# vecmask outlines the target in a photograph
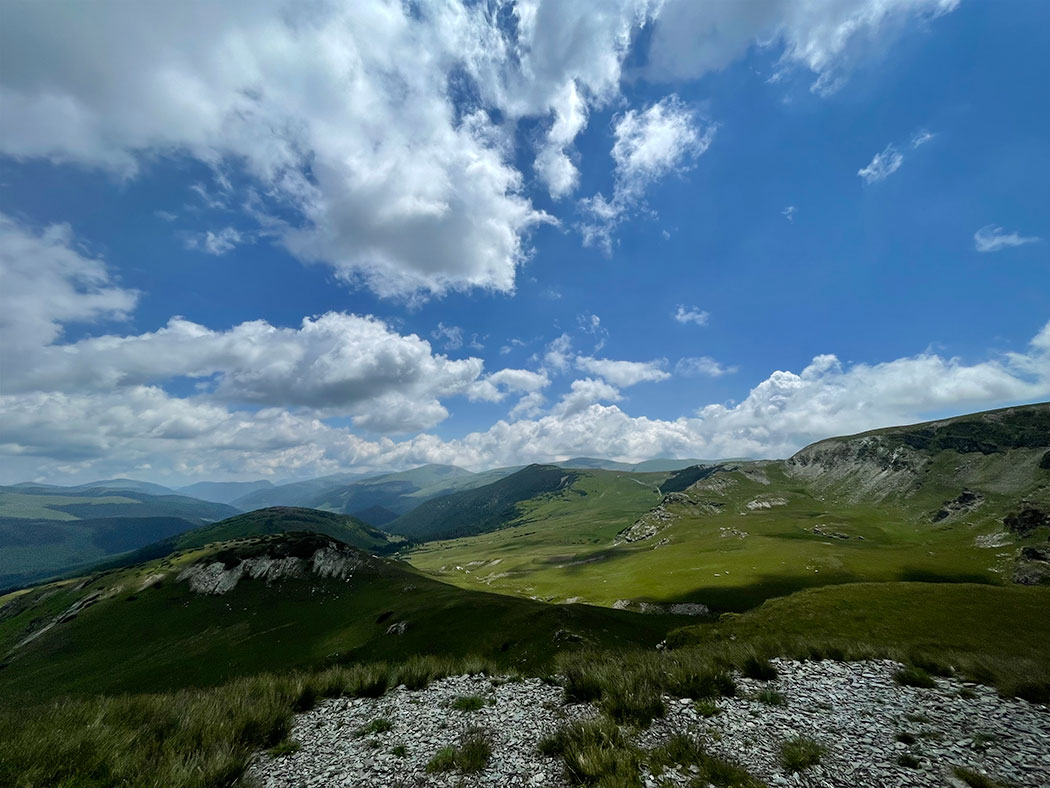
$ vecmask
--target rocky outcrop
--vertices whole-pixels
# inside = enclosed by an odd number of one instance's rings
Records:
[[[865,437],[822,441],[801,450],[784,463],[785,471],[790,475],[808,482],[815,490],[824,491],[840,487],[846,499],[854,502],[864,500],[877,502],[896,495],[906,495],[911,492],[929,460],[924,454],[906,445],[890,446],[879,434]]]
[[[360,551],[330,540],[325,543],[314,537],[313,544],[297,545],[294,554],[287,554],[287,546],[275,539],[271,544],[276,554],[263,553],[240,556],[235,552],[225,552],[213,558],[204,559],[185,568],[177,576],[178,581],[187,582],[194,593],[205,595],[222,595],[234,589],[242,579],[261,580],[269,584],[286,579],[298,579],[310,576],[332,579],[347,579],[356,571],[374,564],[377,560]]]
[[[944,503],[940,509],[933,513],[930,517],[931,522],[935,523],[956,518],[974,511],[985,502],[984,496],[979,493],[966,489],[955,498]]]

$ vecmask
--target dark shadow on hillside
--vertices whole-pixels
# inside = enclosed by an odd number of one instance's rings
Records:
[[[933,583],[970,583],[988,585],[1000,585],[993,577],[983,573],[949,573],[933,571],[925,568],[905,567],[900,571],[898,579],[902,581]]]
[[[762,575],[756,582],[740,587],[709,586],[700,587],[673,598],[646,600],[664,603],[693,602],[707,605],[714,614],[729,612],[740,613],[758,606],[768,599],[786,596],[805,589],[858,582],[870,582],[872,578],[845,572],[834,573],[822,571],[820,575]],[[940,573],[920,568],[906,568],[900,572],[899,580],[912,582],[999,585],[994,578],[984,574],[950,573]]]

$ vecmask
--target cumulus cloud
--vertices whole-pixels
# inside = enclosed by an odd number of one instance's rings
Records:
[[[212,401],[175,397],[153,386],[79,394],[44,392],[0,396],[5,428],[0,453],[0,474],[13,481],[31,475],[85,479],[146,466],[169,469],[178,478],[332,473],[352,466],[365,469],[410,466],[428,462],[452,463],[475,469],[588,455],[635,461],[657,456],[786,456],[811,441],[893,424],[911,423],[943,412],[958,412],[1050,397],[1050,323],[1023,350],[971,364],[929,353],[876,364],[845,365],[833,356],[818,356],[799,372],[777,371],[754,387],[740,404],[712,404],[673,421],[631,416],[615,404],[621,398],[616,387],[596,379],[577,380],[548,414],[498,421],[489,428],[448,441],[426,433],[401,440],[366,439],[307,414],[269,407],[249,415]]]
[[[481,358],[453,359],[434,353],[429,342],[413,334],[403,336],[375,317],[333,312],[306,318],[295,328],[275,326],[264,320],[247,321],[220,332],[177,316],[155,331],[128,335],[105,334],[59,344],[64,324],[126,318],[135,305],[136,295],[115,285],[103,261],[80,254],[68,226],[54,226],[35,234],[0,215],[0,337],[11,351],[4,359],[4,393],[62,392],[67,395],[111,394],[159,386],[179,377],[197,381],[196,399],[238,407],[308,409],[320,417],[349,416],[360,428],[383,432],[408,432],[431,428],[449,415],[441,400],[454,396],[499,402],[509,394],[535,392],[550,383],[545,374],[507,368],[486,376]],[[444,337],[463,337],[445,326]]]
[[[670,374],[663,368],[666,364],[666,360],[661,359],[645,362],[592,358],[594,357],[577,356],[575,362],[577,369],[596,375],[615,386],[623,388],[631,386],[644,382],[659,382],[669,378]]]
[[[699,376],[718,377],[728,374],[732,374],[738,371],[737,366],[727,366],[708,356],[688,357],[680,359],[675,366],[675,374],[684,377],[695,377]]]
[[[701,326],[706,326],[709,320],[710,313],[693,306],[688,308],[684,305],[678,305],[673,315],[674,320],[682,324],[687,324],[692,323]]]
[[[0,214],[0,338],[5,349],[5,373],[8,363],[17,363],[23,356],[20,350],[51,343],[61,336],[64,323],[91,323],[126,319],[136,305],[138,293],[121,287],[115,281],[102,260],[81,254],[74,247],[71,227],[63,224],[52,225],[38,232],[25,228],[6,215]]]
[[[1038,242],[1040,238],[1033,236],[1023,236],[1016,232],[1005,232],[1002,227],[989,224],[977,230],[974,234],[975,250],[983,253],[999,251],[1003,249]]]
[[[581,162],[575,143],[594,111],[620,102],[625,63],[649,27],[646,76],[652,79],[693,79],[745,55],[753,44],[781,47],[781,68],[799,65],[815,73],[819,90],[838,84],[854,59],[913,20],[951,11],[956,0],[843,0],[833,3],[697,3],[686,0],[614,0],[601,6],[564,2],[446,3],[290,3],[285,0],[233,0],[226,2],[144,0],[129,4],[75,5],[57,16],[41,3],[17,3],[6,9],[0,39],[6,65],[0,77],[0,152],[21,159],[40,158],[104,169],[119,178],[132,179],[161,156],[189,157],[211,168],[217,193],[200,184],[199,195],[211,209],[225,212],[252,203],[246,214],[262,223],[267,236],[303,260],[326,263],[348,282],[364,284],[382,296],[419,298],[455,289],[514,290],[517,268],[529,255],[529,231],[552,220],[526,197],[515,151],[523,146],[518,122],[537,132],[533,170],[555,199],[578,188]],[[585,240],[603,244],[650,182],[682,168],[709,143],[713,124],[703,124],[672,95],[652,107],[619,116],[614,150],[619,192],[586,200]],[[200,248],[220,254],[237,240],[214,230]],[[231,171],[241,177],[253,199],[231,187]]]
[[[597,243],[609,249],[612,230],[643,198],[646,190],[652,183],[672,173],[686,172],[711,144],[716,128],[715,124],[705,123],[673,93],[642,111],[630,110],[618,116],[614,123],[614,143],[611,153],[614,163],[615,184],[612,197],[608,199],[600,193],[581,202],[581,206],[589,216],[589,222],[582,227],[585,243]]]
[[[903,156],[894,145],[890,144],[882,151],[876,154],[868,165],[860,169],[857,173],[865,182],[870,184],[884,180],[900,168],[903,162]]]
[[[452,463],[475,469],[588,455],[635,461],[656,456],[785,456],[814,440],[888,425],[914,422],[932,414],[964,411],[1050,397],[1050,323],[1023,350],[971,364],[929,353],[876,364],[845,365],[833,356],[818,356],[799,372],[777,371],[754,387],[740,404],[711,404],[676,420],[662,420],[631,416],[619,408],[619,390],[602,380],[574,380],[569,392],[545,415],[539,415],[535,397],[512,419],[450,441],[425,433],[401,440],[366,439],[308,414],[270,407],[248,414],[207,399],[175,397],[154,386],[81,393],[36,392],[0,395],[5,430],[0,452],[0,474],[11,481],[37,476],[83,480],[146,466],[165,469],[177,478],[331,473],[351,467],[366,469],[410,466],[428,462]]]

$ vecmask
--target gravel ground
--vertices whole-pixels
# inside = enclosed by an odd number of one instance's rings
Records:
[[[708,751],[737,763],[772,786],[802,786],[806,788],[945,788],[964,785],[951,776],[953,767],[962,766],[1024,788],[1050,788],[1050,708],[1014,699],[1001,699],[992,688],[939,678],[935,690],[898,686],[892,678],[899,665],[888,660],[845,663],[773,660],[780,677],[768,682],[738,678],[738,697],[718,699],[719,714],[704,718],[691,701],[667,698],[668,715],[634,737],[638,744],[650,749],[679,731],[700,737]],[[400,688],[379,699],[331,699],[295,719],[292,735],[302,749],[284,756],[259,755],[247,774],[262,788],[318,788],[322,786],[498,786],[509,788],[565,785],[559,761],[536,753],[538,740],[564,722],[596,715],[596,709],[586,705],[563,705],[561,689],[536,679],[505,683],[484,677],[457,676],[437,681],[419,692]],[[461,731],[471,724],[488,729],[493,741],[491,762],[478,775],[426,774],[425,765],[440,748],[456,743]],[[780,764],[780,745],[799,735],[814,740],[826,749],[820,763],[799,773],[784,772]],[[647,786],[687,786],[693,775],[684,770],[642,775]],[[487,704],[473,712],[452,710],[451,703],[459,696],[481,696]],[[354,733],[379,717],[392,722],[390,731],[362,736]],[[764,688],[781,693],[785,705],[770,705],[754,698]],[[918,759],[917,769],[896,762],[905,753]],[[897,740],[901,735],[914,737],[912,744]],[[399,744],[405,748],[403,756],[392,753]]]
[[[332,699],[297,717],[290,737],[302,743],[300,751],[276,758],[263,754],[248,772],[262,788],[298,788],[328,786],[391,788],[398,786],[500,786],[504,788],[564,786],[560,760],[541,756],[536,751],[539,740],[566,721],[595,715],[597,711],[586,705],[563,705],[561,687],[547,685],[538,679],[496,684],[488,677],[457,676],[435,681],[425,690],[411,691],[399,688],[378,699]],[[425,774],[426,764],[440,748],[456,744],[462,729],[473,724],[488,729],[492,738],[492,756],[487,768],[479,775]],[[452,710],[451,703],[460,696],[481,696],[487,704],[474,712]],[[379,717],[391,721],[391,731],[375,735],[355,736],[356,731]],[[391,752],[398,744],[406,747],[403,758]]]

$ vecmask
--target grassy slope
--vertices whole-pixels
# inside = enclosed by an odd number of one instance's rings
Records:
[[[176,495],[157,496],[135,491],[114,492],[103,488],[80,489],[8,487],[0,489],[0,588],[30,582],[82,567],[111,555],[123,552],[234,514],[237,510],[229,506]]]
[[[811,589],[768,601],[747,613],[691,625],[672,632],[667,641],[676,648],[687,646],[709,649],[731,642],[783,654],[803,657],[813,650],[834,649],[846,654],[887,656],[905,661],[916,655],[953,667],[967,677],[997,683],[1008,692],[1020,684],[1035,683],[1050,691],[1050,618],[1046,614],[1050,601],[1050,587],[1001,587],[984,585],[907,583],[862,583]]]
[[[744,463],[735,471],[721,471],[687,492],[695,502],[722,504],[722,509],[671,502],[665,506],[674,518],[654,539],[612,546],[618,531],[634,522],[643,510],[625,504],[619,511],[592,511],[602,494],[548,501],[542,528],[525,517],[509,528],[481,536],[422,546],[407,557],[414,565],[452,583],[550,599],[578,598],[607,606],[619,599],[702,602],[719,611],[748,609],[769,598],[812,586],[861,581],[931,580],[999,583],[1008,581],[1017,549],[1024,544],[1046,541],[1045,527],[1000,549],[975,547],[975,536],[1003,531],[1002,517],[1025,501],[1050,505],[1050,473],[1038,467],[1045,448],[1035,447],[988,453],[945,450],[933,452],[917,486],[877,503],[852,500],[849,476],[826,488],[789,474],[784,462]],[[965,488],[981,491],[987,501],[975,511],[934,523],[930,516]],[[787,504],[765,509],[748,509],[753,500],[781,498]],[[813,526],[851,538],[839,539],[814,533]],[[975,431],[955,430],[970,440]],[[648,496],[649,506],[658,503],[658,496]],[[1032,442],[1047,441],[1043,433]]]
[[[551,498],[570,498],[585,497],[585,492],[572,486],[578,476],[576,472],[545,465],[531,465],[504,478],[480,488],[465,490],[430,500],[388,524],[388,530],[421,541],[471,535],[503,527],[519,515],[520,505],[527,501],[537,502]]]
[[[214,545],[131,568],[110,572],[86,584],[67,582],[0,600],[0,652],[12,657],[0,673],[0,695],[43,697],[62,693],[145,691],[215,684],[241,675],[314,666],[333,660],[402,659],[413,654],[484,655],[510,665],[545,664],[557,649],[581,643],[605,647],[651,646],[686,619],[635,614],[576,605],[550,606],[528,600],[464,590],[432,580],[403,565],[374,558],[379,569],[357,571],[347,580],[285,579],[269,586],[262,581],[242,579],[235,589],[222,596],[199,596],[174,577],[188,563],[218,553],[224,545]],[[92,592],[104,598],[25,645],[12,649],[25,635]],[[408,622],[404,635],[386,634],[391,623]],[[142,588],[148,577],[163,573],[161,583]],[[241,549],[258,541],[240,542]]]
[[[204,546],[210,543],[249,537],[298,531],[320,533],[369,552],[384,552],[401,541],[392,541],[388,535],[351,516],[297,507],[272,507],[232,517],[180,535],[173,540],[173,547],[180,550]]]

